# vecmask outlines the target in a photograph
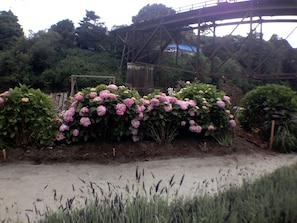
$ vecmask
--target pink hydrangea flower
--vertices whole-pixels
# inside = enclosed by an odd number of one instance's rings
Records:
[[[136,105],[136,113],[141,113],[145,110],[145,106],[143,105],[139,106],[141,105]]]
[[[110,93],[109,96],[110,99],[116,99],[117,98],[116,94]]]
[[[194,120],[190,120],[189,123],[190,125],[194,125],[195,123],[195,121]]]
[[[131,120],[131,124],[133,127],[133,128],[137,129],[140,125],[140,121],[136,119],[132,119],[134,120]]]
[[[193,116],[191,117],[195,116],[195,111],[192,109],[191,108],[188,112],[190,116]]]
[[[150,104],[150,100],[142,98],[140,100],[143,106],[144,105],[149,105]]]
[[[117,90],[118,88],[119,87],[113,84],[111,84],[107,86],[107,88]]]
[[[75,113],[75,107],[70,107],[66,112],[67,114],[73,116]]]
[[[90,98],[93,98],[97,97],[97,92],[95,92],[93,91],[89,93]]]
[[[108,99],[110,94],[110,91],[108,90],[104,90],[100,91],[99,95],[101,99]]]
[[[198,125],[191,125],[189,128],[190,131],[193,132],[197,133],[201,133],[202,129],[202,127]]]
[[[73,136],[77,137],[79,134],[79,130],[78,129],[74,129],[72,135],[73,133]]]
[[[188,103],[189,105],[194,107],[198,104],[193,100],[189,100]]]
[[[236,128],[236,121],[232,119],[232,120],[229,121],[230,126],[234,128],[235,126]]]
[[[81,101],[82,101],[84,97],[82,93],[81,92],[77,92],[79,93],[76,93],[74,97],[76,99],[74,100]]]
[[[185,126],[186,125],[186,121],[181,121],[181,126]]]
[[[99,96],[98,96],[94,98],[93,101],[98,102],[103,101],[103,99]]]
[[[154,108],[155,107],[151,104],[147,106],[146,110],[149,111],[153,110]]]
[[[89,127],[87,126],[91,125],[91,122],[89,118],[87,117],[82,117],[80,120],[80,124],[85,127]]]
[[[65,124],[62,124],[59,128],[60,133],[61,132],[68,131],[69,130],[69,126]]]
[[[117,115],[120,115],[121,116],[122,114],[123,116],[126,110],[126,105],[122,103],[120,103],[116,105],[116,111]]]
[[[170,103],[176,103],[176,102],[178,99],[177,98],[172,96],[168,96],[168,99]]]
[[[130,130],[132,135],[137,135],[138,133],[138,129],[136,129],[132,127],[130,127],[129,130]]]
[[[97,114],[99,116],[104,116],[106,112],[106,110],[107,110],[105,106],[101,105],[96,108]]]
[[[172,104],[168,103],[170,104],[165,105],[164,108],[165,112],[169,112],[172,111]]]
[[[77,101],[73,101],[75,102],[72,102],[70,107],[75,108],[77,105]]]
[[[208,128],[209,131],[211,131],[215,129],[216,128],[212,125],[209,125]]]
[[[3,97],[8,96],[9,96],[9,91],[4,91],[6,92],[1,93],[0,96],[5,96]]]
[[[66,122],[72,122],[74,120],[73,117],[74,116],[66,115],[63,117],[63,120]]]
[[[224,101],[220,100],[219,99],[216,103],[218,107],[223,108],[225,108],[225,104]]]
[[[123,100],[123,102],[127,107],[131,107],[134,103],[134,100],[130,98],[127,98]]]
[[[4,99],[1,97],[0,98],[0,104],[3,104],[4,103]]]
[[[85,114],[86,113],[90,110],[86,107],[82,107],[80,110],[79,114],[80,116],[84,116]]]
[[[158,99],[157,98],[153,98],[150,100],[150,104],[154,106],[159,106],[159,102],[160,103]]]
[[[72,122],[73,120],[73,116],[75,113],[75,108],[73,107],[71,107],[65,112],[63,117],[64,121],[68,122]]]
[[[164,102],[169,102],[169,97],[164,93],[160,94],[162,95],[157,96],[159,99],[160,100]]]
[[[55,139],[58,141],[60,141],[64,139],[66,137],[63,135],[64,134],[60,132],[56,134]]]
[[[138,119],[142,119],[144,116],[144,115],[141,111],[141,113],[139,113],[138,117],[140,118]]]
[[[179,100],[178,99],[175,103],[180,106],[180,107],[182,110],[186,110],[188,107],[189,103],[185,101]]]
[[[230,104],[231,100],[230,97],[225,95],[224,97],[223,95],[223,100],[228,103]]]

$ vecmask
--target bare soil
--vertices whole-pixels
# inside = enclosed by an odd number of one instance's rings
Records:
[[[18,148],[6,151],[7,156],[5,160],[2,154],[0,156],[0,163],[7,162],[18,162],[23,161],[32,162],[32,164],[51,163],[63,163],[86,162],[91,162],[100,164],[121,163],[140,161],[158,160],[175,158],[198,157],[203,157],[215,155],[223,155],[235,153],[244,154],[249,154],[257,152],[272,153],[276,152],[268,149],[268,144],[260,139],[260,138],[247,132],[239,126],[234,129],[233,143],[232,146],[227,147],[221,146],[212,140],[204,140],[192,137],[190,138],[180,138],[175,140],[169,144],[160,144],[150,141],[146,141],[135,143],[131,142],[111,143],[89,143],[78,145],[59,145],[54,147],[38,149],[25,148]]]

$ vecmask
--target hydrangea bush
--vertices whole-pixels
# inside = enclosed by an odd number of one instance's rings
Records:
[[[230,98],[223,93],[216,90],[215,86],[200,84],[189,85],[178,92],[173,92],[172,96],[158,91],[141,98],[137,91],[130,90],[123,86],[109,85],[100,85],[95,88],[86,88],[76,94],[73,99],[70,108],[62,113],[61,119],[60,132],[56,135],[57,140],[67,140],[69,143],[82,141],[97,140],[105,141],[116,140],[120,141],[131,137],[134,142],[145,139],[152,139],[158,142],[170,142],[183,130],[204,135],[209,135],[217,139],[220,144],[228,146],[231,142],[231,130],[236,124],[230,111]]]
[[[190,119],[187,124],[190,129],[199,129],[206,136],[210,136],[216,139],[219,144],[229,146],[232,142],[232,130],[236,125],[236,121],[234,120],[234,116],[231,112],[231,99],[224,92],[217,90],[216,86],[208,84],[204,84],[200,83],[190,84],[187,81],[187,85],[185,88],[181,88],[177,93],[172,93],[178,98],[185,101],[192,100],[195,102],[196,106],[195,115],[191,115]],[[190,114],[194,112],[193,110],[190,110]]]
[[[43,144],[49,145],[53,143],[57,130],[57,124],[55,121],[54,105],[50,97],[39,90],[30,88],[25,85],[21,85],[0,94],[0,145],[6,145],[23,146]]]
[[[64,139],[70,142],[74,142],[98,140],[105,141],[116,140],[121,141],[132,133],[131,132],[132,120],[135,120],[137,113],[135,113],[140,96],[137,91],[130,90],[123,86],[109,85],[100,85],[94,88],[85,88],[80,92],[76,93],[68,110],[64,111],[61,115],[61,124],[56,138],[59,142]]]

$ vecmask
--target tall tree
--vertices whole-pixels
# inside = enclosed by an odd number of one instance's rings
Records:
[[[54,31],[60,34],[62,38],[61,37],[61,42],[64,47],[70,47],[70,48],[74,46],[75,32],[75,28],[73,22],[68,19],[60,21],[56,24],[51,26],[50,30]]]
[[[24,37],[24,34],[16,16],[9,10],[8,12],[4,11],[0,11],[0,51],[9,49],[18,41],[20,37]]]
[[[86,15],[83,19],[79,24],[80,25],[76,30],[76,42],[78,46],[82,49],[86,49],[100,51],[105,51],[109,47],[107,35],[106,36],[107,29],[104,24],[104,23],[99,21],[100,17],[96,15],[94,11],[90,11],[86,10]]]
[[[132,17],[132,22],[135,23],[140,23],[146,21],[147,21],[161,17],[168,15],[171,15],[177,13],[171,8],[169,8],[162,4],[151,4],[153,5],[148,4],[141,9],[140,10],[137,15]]]

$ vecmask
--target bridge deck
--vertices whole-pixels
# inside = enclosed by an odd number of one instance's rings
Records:
[[[249,1],[235,2],[230,3],[228,2],[218,3],[213,6],[196,9],[189,11],[163,17],[121,28],[113,30],[115,32],[120,33],[135,30],[139,31],[144,30],[149,31],[147,30],[153,29],[157,26],[161,24],[168,28],[172,27],[175,29],[193,24],[209,22],[213,22],[231,19],[246,18],[252,17],[267,16],[297,16],[297,2],[293,0],[253,0]]]

